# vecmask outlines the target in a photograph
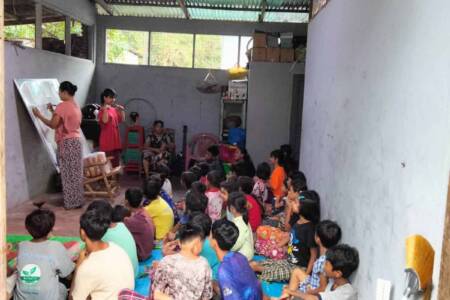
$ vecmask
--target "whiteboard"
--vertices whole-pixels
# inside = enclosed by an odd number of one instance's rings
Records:
[[[61,102],[58,92],[59,88],[59,83],[57,79],[15,79],[14,82],[21,96],[23,102],[39,135],[47,150],[51,160],[58,172],[59,172],[59,168],[57,158],[57,145],[55,141],[55,130],[48,127],[40,120],[35,117],[32,111],[32,107],[37,107],[47,119],[51,119],[52,115],[47,108],[47,104],[50,103],[56,105]],[[83,158],[92,152],[92,150],[87,143],[83,133],[81,131],[81,138],[83,153]]]

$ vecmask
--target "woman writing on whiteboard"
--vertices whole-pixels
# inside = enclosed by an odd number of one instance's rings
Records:
[[[81,111],[74,97],[78,87],[67,81],[60,83],[59,94],[61,101],[54,110],[52,105],[48,103],[48,109],[52,114],[52,118],[48,119],[44,117],[38,108],[33,107],[33,114],[45,124],[49,127],[55,130],[55,139],[58,146],[57,152],[58,162],[60,168],[63,191],[64,205],[65,209],[81,208],[84,202],[83,189],[82,145],[80,140],[81,134],[80,128],[81,120]]]
[[[101,130],[99,140],[99,150],[105,152],[107,156],[114,157],[111,161],[114,168],[120,165],[121,143],[119,129],[119,124],[125,120],[125,116],[124,107],[116,104],[116,94],[114,90],[106,88],[101,95],[101,102],[102,106],[98,114],[98,118]]]

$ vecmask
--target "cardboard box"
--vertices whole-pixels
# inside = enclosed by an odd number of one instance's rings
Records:
[[[267,48],[267,54],[266,52],[267,61],[272,62],[280,62],[280,48]]]
[[[293,62],[295,58],[295,53],[294,49],[281,49],[280,54],[280,62]]]
[[[267,47],[267,35],[264,33],[254,33],[253,36],[253,47],[256,48],[263,48]]]
[[[254,47],[251,51],[251,60],[254,61],[267,61],[267,48],[258,47]]]

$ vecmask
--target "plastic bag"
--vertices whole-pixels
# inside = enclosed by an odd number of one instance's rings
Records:
[[[196,87],[199,92],[208,94],[219,93],[221,92],[221,87],[217,81],[215,77],[211,72],[212,71],[208,71],[208,72],[204,79],[199,83],[198,83]]]

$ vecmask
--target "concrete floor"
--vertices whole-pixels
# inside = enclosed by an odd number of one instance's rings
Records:
[[[32,203],[46,201],[44,207],[50,209],[55,212],[56,218],[56,223],[54,228],[52,234],[56,236],[79,236],[79,218],[89,204],[96,199],[92,198],[87,198],[83,208],[74,210],[64,210],[62,203],[62,194],[43,194],[7,211],[7,234],[27,234],[24,223],[26,215],[36,208]],[[121,186],[120,191],[112,202],[113,205],[118,204],[124,204],[125,199],[124,196],[125,191],[130,187],[141,187],[141,182],[137,176],[123,176],[121,179]],[[174,187],[174,200],[178,200],[182,192],[178,187],[178,180],[173,178],[172,183]]]

